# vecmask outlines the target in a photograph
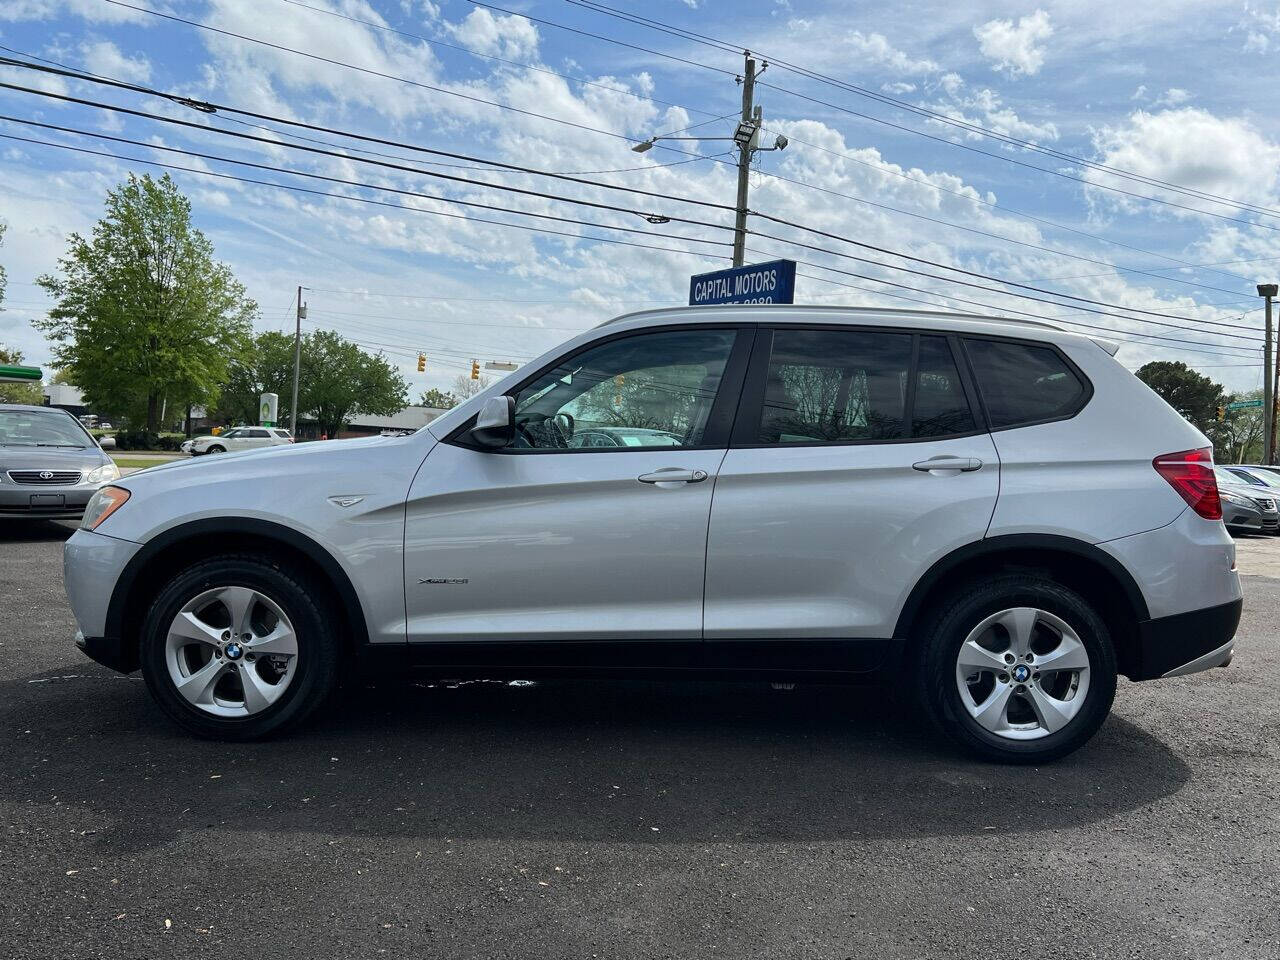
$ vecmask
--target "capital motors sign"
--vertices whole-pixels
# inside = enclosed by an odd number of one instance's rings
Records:
[[[716,271],[691,277],[689,305],[742,304],[789,304],[794,302],[796,262],[788,260],[779,260]]]

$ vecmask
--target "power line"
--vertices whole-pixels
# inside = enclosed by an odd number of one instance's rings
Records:
[[[402,143],[364,136],[344,131],[320,127],[280,118],[219,104],[198,103],[182,97],[138,85],[103,78],[92,75],[78,74],[69,70],[51,70],[7,58],[0,58],[0,63],[4,63],[72,77],[79,79],[89,79],[95,82],[103,82],[137,92],[160,97],[190,106],[196,106],[201,109],[208,109],[239,113],[261,119],[267,119],[309,129],[317,129],[329,133],[354,139],[369,140],[436,155],[443,155],[461,159],[466,159],[488,166],[563,179],[609,189],[625,191],[647,196],[657,196],[666,199],[674,199],[707,207],[727,210],[732,209],[722,204],[715,204],[705,201],[698,201],[691,198],[679,197],[617,185],[576,180],[572,174],[564,174],[545,171],[494,161],[443,151],[434,150],[416,145]],[[847,199],[868,204],[905,215],[921,217],[932,222],[941,223],[987,236],[1009,242],[1032,247],[1056,254],[1112,267],[1118,270],[1127,270],[1114,264],[1057,250],[1039,245],[1004,237],[934,218],[912,213],[854,196],[844,194],[811,184],[774,174],[777,179],[810,189],[814,189],[824,193],[832,194]],[[112,105],[85,100],[14,85],[0,84],[0,86],[78,103],[85,105],[122,112],[163,122],[173,123],[195,129],[210,130],[232,136],[254,139],[269,143],[274,146],[295,146],[290,144],[280,144],[276,141],[244,134],[240,134],[220,128],[159,116]],[[390,166],[396,169],[407,169],[413,172],[472,183],[464,178],[451,177],[414,167],[409,168],[391,164],[378,164],[385,166]],[[1162,277],[1154,274],[1145,274],[1168,282],[1182,283],[1193,286],[1204,287],[1209,285],[1197,284],[1177,278]],[[298,148],[327,155],[330,151],[314,150],[308,148]],[[368,152],[343,146],[343,150],[354,149],[358,152]],[[1145,273],[1140,270],[1129,270],[1128,272]],[[350,159],[360,159],[349,157],[345,154],[337,154]],[[1232,293],[1222,288],[1209,288]],[[274,133],[280,133],[270,128],[265,128]],[[285,2],[294,2],[294,0],[285,0]],[[311,142],[326,142],[313,140]],[[298,139],[312,139],[303,137]],[[382,156],[389,156],[384,154],[378,154]]]
[[[116,142],[128,143],[135,146],[149,146],[154,149],[158,149],[183,155],[192,156],[207,160],[213,160],[232,163],[289,175],[298,176],[330,182],[340,183],[349,186],[363,187],[369,189],[392,192],[397,194],[422,197],[449,202],[460,203],[464,205],[479,206],[489,209],[500,209],[504,212],[510,212],[519,215],[525,215],[560,221],[564,221],[568,219],[544,214],[527,214],[523,211],[512,210],[511,208],[495,208],[490,205],[480,204],[467,201],[455,201],[445,198],[422,194],[404,189],[364,183],[360,181],[355,181],[287,169],[274,166],[227,158],[216,155],[183,150],[178,148],[147,144],[126,138],[117,137],[112,135],[91,132],[65,127],[4,116],[0,116],[0,119],[5,119],[42,128],[56,130],[62,132],[68,132]],[[764,234],[757,231],[752,231],[756,236],[800,247],[835,256],[866,263],[883,268],[896,270],[922,276],[931,279],[935,279],[996,293],[1007,296],[1020,298],[1060,306],[1055,301],[1047,300],[1041,297],[1036,297],[1002,290],[938,275],[868,259],[847,254],[814,245],[801,243],[800,241]],[[1162,323],[1152,320],[1145,320],[1141,318],[1101,310],[1097,310],[1087,307],[1080,307],[1082,311],[1102,315],[1111,316],[1133,322],[1145,322],[1151,324],[1170,327],[1174,329],[1188,329],[1175,324]],[[957,268],[942,265],[942,269],[947,269],[990,280],[998,283],[1006,281],[969,271],[962,271]],[[621,229],[630,232],[648,233],[644,231],[635,231],[630,228],[617,228],[606,225],[573,220],[569,221],[582,225],[601,227],[608,229]],[[831,234],[811,228],[802,228],[861,246],[870,246]],[[481,218],[460,217],[454,216],[461,219],[468,219],[478,222],[492,222],[512,226],[501,221],[486,221]],[[904,254],[899,254],[893,251],[886,251],[891,254],[912,260],[921,260]],[[540,230],[538,232],[551,233],[575,237],[579,235],[567,234],[557,231]],[[643,244],[638,244],[614,240],[609,242],[622,243],[633,246],[650,246]],[[788,222],[775,218],[769,218],[785,225],[794,226]],[[416,209],[414,208],[406,208],[398,204],[383,204],[402,209]],[[671,248],[657,248],[675,252],[687,253],[691,251],[671,251]],[[1226,337],[1238,337],[1238,335],[1230,334],[1217,334]],[[205,171],[198,171],[183,167],[189,172],[203,173]],[[674,237],[678,239],[692,240],[697,238]],[[920,261],[933,265],[937,265],[930,261]],[[59,144],[45,144],[53,146],[66,146]],[[881,248],[871,248],[883,252]],[[138,158],[121,158],[135,160]],[[430,213],[434,211],[419,211]],[[80,150],[82,152],[96,152]],[[156,164],[161,167],[165,164]],[[596,205],[601,206],[609,207],[607,205]],[[598,240],[603,238],[592,238]],[[1097,301],[1089,301],[1094,302],[1102,303]],[[577,201],[586,203],[586,201]]]
[[[1052,157],[1150,185],[1269,216],[1280,216],[1280,210],[1251,204],[1093,161],[963,120],[843,81],[778,58],[766,57],[771,64],[791,72],[924,117],[931,120],[995,139],[1005,144],[1043,153]],[[593,0],[565,0],[576,6],[708,46],[726,53],[736,53],[744,47],[657,20],[617,9]],[[1058,171],[1029,164],[895,124],[873,116],[847,111],[861,118],[888,125],[904,131],[1054,175],[1062,175]],[[765,86],[798,96],[802,95],[775,85],[761,82]],[[1158,203],[1169,202],[1136,194],[1130,195]],[[1089,184],[1107,189],[1117,189],[1098,184]],[[1208,211],[1196,211],[1213,216],[1219,216]]]
[[[141,164],[203,176],[268,187],[335,199],[381,206],[408,212],[486,224],[585,241],[641,248],[721,260],[730,260],[728,256],[602,237],[553,230],[522,224],[419,208],[358,196],[335,193],[178,165],[9,134],[0,134],[0,138]],[[248,165],[291,175],[317,177],[321,179],[336,179],[257,164]],[[370,189],[380,189],[413,194],[408,191],[397,191],[392,188],[355,183]],[[629,229],[581,221],[582,225],[613,229]],[[139,144],[154,149],[166,149],[180,153],[190,153],[176,148],[162,148],[149,144]],[[686,239],[675,235],[651,234],[657,236],[668,236],[672,239]],[[529,216],[548,218],[547,215],[523,214]],[[212,157],[221,160],[226,158]]]
[[[543,199],[552,199],[590,207],[632,214],[648,218],[652,215],[640,210],[574,198],[502,184],[471,180],[467,178],[435,171],[425,171],[415,167],[362,157],[351,157],[343,153],[295,144],[284,144],[262,137],[208,126],[174,118],[165,117],[114,105],[7,83],[0,83],[0,88],[7,88],[64,101],[122,113],[147,119],[174,124],[188,128],[213,132],[232,137],[322,155],[354,160],[358,162],[470,185],[490,188]],[[981,278],[1061,298],[1138,313],[1162,317],[1166,316],[1212,326],[1238,326],[1243,330],[1252,328],[1169,314],[1091,299],[1032,286],[914,256],[854,240],[756,211],[752,211],[756,216],[790,227],[833,239],[837,239],[870,250],[962,274]],[[42,127],[141,146],[148,145],[133,140],[13,118],[5,118]],[[419,194],[394,188],[374,187],[436,200],[483,207],[523,215],[522,211],[465,201],[457,201],[437,196]],[[220,159],[228,162],[246,165],[262,169],[275,169],[261,165],[166,147],[154,147],[158,149],[174,151],[207,159]],[[730,229],[722,225],[688,218],[664,216],[665,220],[718,229]],[[592,184],[615,190],[649,196],[661,196],[655,192],[609,184]],[[692,198],[670,197],[699,206],[728,210],[727,205],[713,203]],[[296,171],[288,171],[298,175],[354,185],[370,185]],[[408,144],[398,144],[409,148],[431,153],[441,152]],[[489,163],[486,159],[463,155],[449,154],[460,158]],[[544,171],[521,167],[520,171],[542,175],[549,175]],[[717,242],[698,238],[684,237],[687,241],[705,243]],[[343,131],[327,130],[341,136],[360,136]],[[144,91],[153,95],[172,98],[172,96],[158,91]],[[554,174],[555,178],[582,182],[566,175]],[[217,107],[247,114],[250,112],[228,107]],[[906,269],[887,264],[879,264],[890,269]],[[258,114],[252,115],[265,119],[280,119]],[[761,236],[768,236],[751,230]],[[49,68],[34,68],[44,70]],[[536,216],[546,215],[526,214]],[[1035,300],[1040,298],[1028,297]]]

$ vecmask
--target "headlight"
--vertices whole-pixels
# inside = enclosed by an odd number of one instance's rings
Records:
[[[1251,500],[1245,497],[1228,493],[1220,492],[1220,498],[1224,501],[1240,507],[1244,507],[1257,508],[1257,505]]]
[[[86,508],[80,527],[86,530],[94,530],[129,499],[130,492],[120,487],[104,486],[97,491],[90,500]]]
[[[120,473],[117,465],[110,461],[87,473],[84,478],[84,482],[93,483],[100,483],[114,480],[120,478]]]

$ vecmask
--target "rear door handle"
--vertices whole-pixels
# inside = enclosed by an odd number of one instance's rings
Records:
[[[922,472],[949,471],[960,472],[972,472],[980,469],[983,464],[981,460],[976,458],[966,458],[951,456],[939,456],[930,459],[916,462],[912,464],[913,469]]]
[[[641,475],[637,478],[639,482],[649,484],[686,483],[696,483],[704,481],[708,478],[708,473],[703,470],[687,470],[680,468],[664,468],[657,471]]]

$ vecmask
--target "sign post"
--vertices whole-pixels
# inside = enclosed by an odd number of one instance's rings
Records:
[[[769,262],[725,269],[690,277],[689,305],[744,304],[790,304],[794,302],[796,263],[790,260],[778,260]]]
[[[260,426],[276,427],[278,416],[278,395],[274,393],[265,393],[260,395],[259,416]]]

